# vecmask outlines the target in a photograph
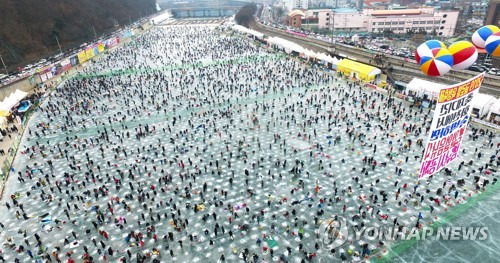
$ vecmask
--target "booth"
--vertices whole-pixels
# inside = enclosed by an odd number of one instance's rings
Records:
[[[487,120],[492,123],[498,125],[500,125],[500,99],[494,103],[490,109],[489,113],[487,117]]]
[[[436,83],[421,79],[417,78],[413,78],[406,86],[407,95],[414,98],[419,99],[426,101],[432,101],[437,100],[441,89],[446,87],[446,85]]]
[[[473,98],[471,103],[472,107],[472,115],[477,118],[481,118],[487,115],[490,111],[490,110],[497,100],[496,99],[496,98],[490,95],[479,93],[477,93]]]
[[[375,67],[368,65],[355,61],[348,59],[344,59],[339,61],[337,65],[337,71],[342,73],[343,75],[359,80],[366,82],[372,82],[377,80],[381,74],[381,70]]]

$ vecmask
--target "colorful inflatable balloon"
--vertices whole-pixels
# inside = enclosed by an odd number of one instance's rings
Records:
[[[485,48],[488,54],[492,55],[493,56],[500,56],[500,32],[498,32],[494,34],[490,36],[489,36],[485,43]]]
[[[453,57],[450,53],[447,48],[436,48],[432,49],[430,53],[421,54],[420,61],[419,65],[421,70],[428,76],[441,76],[445,74],[450,71],[453,65]]]
[[[436,40],[429,40],[420,45],[417,49],[415,55],[415,59],[418,65],[419,63],[420,65],[420,60],[423,55],[428,54],[426,55],[431,54],[431,50],[438,48],[446,48],[445,44],[443,42]]]
[[[449,46],[448,50],[453,57],[453,69],[465,69],[469,67],[474,64],[478,56],[478,52],[475,46],[471,42],[465,41],[458,41]]]
[[[472,36],[472,42],[476,47],[481,48],[485,48],[486,41],[488,37],[500,31],[500,30],[497,26],[491,25],[487,25],[478,29]]]

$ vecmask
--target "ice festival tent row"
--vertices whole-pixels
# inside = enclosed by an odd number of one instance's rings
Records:
[[[447,86],[445,85],[436,83],[421,79],[417,78],[413,78],[406,86],[406,89],[408,93],[408,96],[422,98],[422,99],[433,100],[437,100],[439,94],[441,89]]]
[[[277,37],[271,37],[267,39],[268,44],[272,46],[276,46],[280,47],[284,49],[286,53],[296,52],[298,53],[302,53],[306,50],[303,47],[293,42]]]
[[[240,25],[234,25],[232,28],[237,31],[244,33],[249,34],[256,37],[256,38],[261,39],[264,37],[264,34],[260,32],[250,29],[247,28]]]
[[[473,98],[471,103],[472,107],[472,115],[476,117],[481,118],[489,113],[490,110],[497,100],[493,96],[485,94],[479,93],[477,93]]]
[[[324,64],[328,64],[328,63],[332,64],[332,68],[335,69],[337,69],[337,65],[339,61],[337,58],[333,57],[329,56],[331,55],[327,55],[324,53],[319,53],[316,55],[318,55],[317,59],[323,62]]]

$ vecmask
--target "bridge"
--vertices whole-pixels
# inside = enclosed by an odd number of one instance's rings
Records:
[[[159,2],[161,9],[170,9],[172,13],[175,18],[190,18],[213,17],[218,17],[231,16],[237,13],[239,9],[243,6],[249,2],[243,1],[221,0],[217,0],[213,1],[195,1],[175,2],[171,1],[167,2]]]

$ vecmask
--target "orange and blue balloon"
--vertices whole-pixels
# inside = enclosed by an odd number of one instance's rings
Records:
[[[476,31],[474,33],[472,36],[472,42],[476,47],[481,48],[485,48],[486,42],[488,38],[489,37],[494,34],[500,31],[500,30],[497,26],[491,25],[487,25],[480,28]]]
[[[473,65],[476,61],[478,56],[478,52],[475,46],[471,42],[465,41],[459,41],[454,43],[449,46],[448,50],[453,57],[453,64],[452,68],[460,70],[461,69],[465,69]]]
[[[417,49],[415,57],[421,69],[426,75],[431,76],[441,76],[445,74],[450,71],[453,65],[453,57],[446,47],[442,42],[435,40],[429,40],[419,46]]]
[[[430,54],[431,50],[437,48],[446,48],[446,46],[443,42],[436,40],[429,40],[420,45],[417,49],[415,55],[415,59],[418,65],[419,64],[420,64],[421,55],[424,54]]]
[[[492,55],[493,56],[500,56],[500,32],[498,32],[494,34],[490,36],[489,36],[485,43],[485,48],[488,54]]]

